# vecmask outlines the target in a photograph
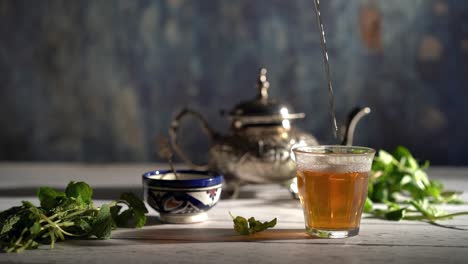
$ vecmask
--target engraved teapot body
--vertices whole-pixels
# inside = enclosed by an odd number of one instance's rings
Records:
[[[318,145],[316,138],[293,125],[294,120],[305,118],[305,113],[295,113],[289,105],[270,98],[268,94],[269,83],[266,78],[266,69],[261,69],[257,84],[258,93],[255,99],[236,105],[228,114],[231,125],[230,132],[226,135],[221,135],[212,129],[207,121],[198,113],[189,109],[183,109],[174,117],[169,131],[172,145],[178,155],[194,169],[205,169],[219,171],[225,176],[226,181],[243,184],[250,183],[258,184],[263,183],[277,183],[287,181],[295,176],[295,165],[291,158],[291,148],[296,145],[306,144],[313,145]],[[209,160],[207,165],[197,165],[193,163],[180,147],[177,136],[180,123],[184,117],[193,116],[201,122],[203,130],[212,139],[212,144],[209,150]],[[353,111],[344,139],[348,145],[352,140],[354,129],[357,122],[361,117],[369,112],[369,107]]]

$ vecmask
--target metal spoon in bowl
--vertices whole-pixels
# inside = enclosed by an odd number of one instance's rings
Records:
[[[172,161],[173,153],[170,146],[168,138],[163,136],[158,136],[155,141],[156,144],[158,149],[158,156],[163,159],[167,160],[174,175],[176,180],[178,179],[178,176],[175,169]]]

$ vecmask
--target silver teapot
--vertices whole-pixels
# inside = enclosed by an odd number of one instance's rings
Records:
[[[292,125],[293,120],[305,118],[305,113],[296,113],[289,105],[270,98],[268,94],[269,84],[266,77],[267,70],[262,67],[257,83],[258,94],[254,99],[237,104],[228,114],[231,126],[229,134],[222,135],[213,130],[206,119],[201,114],[186,108],[177,113],[173,119],[169,132],[172,146],[180,158],[190,165],[193,169],[210,170],[221,172],[228,184],[240,185],[246,184],[280,183],[292,179],[295,175],[295,165],[291,158],[291,148],[296,145],[318,145],[316,138],[312,135],[307,133]],[[212,144],[209,150],[209,160],[207,165],[198,165],[193,163],[180,147],[177,136],[180,123],[184,117],[193,116],[201,122],[204,132],[210,137]],[[360,118],[371,112],[367,106],[351,112],[347,128],[343,129],[342,144],[351,145],[355,127]]]

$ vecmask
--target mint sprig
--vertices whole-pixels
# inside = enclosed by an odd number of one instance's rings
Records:
[[[433,204],[460,204],[464,202],[459,198],[459,192],[445,190],[443,185],[438,181],[429,179],[425,170],[429,165],[428,160],[422,165],[416,160],[407,148],[400,146],[391,154],[381,149],[378,155],[374,159],[370,178],[369,182],[368,195],[364,208],[364,212],[369,213],[373,216],[378,218],[395,221],[402,220],[417,220],[435,223],[435,221],[451,219],[456,216],[464,215],[468,215],[468,212],[459,212],[451,214],[437,208]],[[386,203],[386,209],[375,209],[373,203]]]
[[[257,220],[253,217],[250,217],[247,221],[247,219],[241,216],[237,216],[235,217],[229,212],[230,215],[233,220],[234,226],[234,230],[238,233],[242,235],[251,235],[256,233],[261,232],[269,228],[273,228],[277,223],[277,218],[272,219],[274,220],[262,222]]]
[[[0,213],[0,249],[6,252],[20,252],[24,250],[37,248],[41,244],[49,244],[52,249],[57,241],[73,238],[84,238],[95,237],[99,239],[110,239],[112,229],[123,226],[142,227],[145,223],[147,210],[142,201],[132,193],[123,193],[119,200],[97,207],[93,205],[92,197],[93,191],[91,187],[84,182],[69,182],[64,193],[49,187],[42,187],[38,189],[37,195],[41,206],[37,207],[30,202],[24,200],[21,206],[13,207]]]
[[[457,192],[449,191],[444,190],[443,184],[438,181],[429,179],[425,171],[429,166],[429,162],[427,161],[420,165],[407,148],[400,146],[391,154],[381,149],[378,154],[374,159],[372,166],[371,176],[369,182],[368,196],[372,201],[381,203],[386,201],[395,202],[401,202],[409,199],[416,200],[421,200],[425,199],[432,203],[448,203],[455,204],[464,203],[460,200]]]

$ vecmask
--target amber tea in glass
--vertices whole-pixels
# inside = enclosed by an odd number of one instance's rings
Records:
[[[367,196],[368,179],[375,150],[369,148],[348,146],[305,146],[293,148],[297,170],[297,184],[299,196],[303,209],[306,229],[308,234],[319,237],[340,238],[354,236],[358,234],[363,207]]]

